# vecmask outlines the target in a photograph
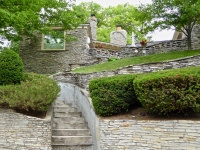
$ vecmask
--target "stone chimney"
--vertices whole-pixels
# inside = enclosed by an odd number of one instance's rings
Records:
[[[117,31],[122,30],[122,26],[121,25],[117,25],[116,28]]]
[[[88,20],[88,22],[90,25],[91,37],[90,38],[93,42],[93,40],[97,40],[96,29],[97,31],[97,17],[96,19],[95,14],[91,14],[91,15]]]
[[[110,43],[115,44],[126,46],[127,42],[127,32],[124,30],[123,30],[121,25],[117,25],[116,27],[116,31],[112,31],[110,34]]]

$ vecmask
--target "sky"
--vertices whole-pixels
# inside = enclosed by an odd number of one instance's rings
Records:
[[[114,6],[118,5],[119,4],[123,4],[127,3],[131,4],[135,6],[138,6],[140,3],[145,4],[149,4],[153,1],[149,0],[76,0],[76,4],[78,4],[82,2],[90,2],[92,1],[99,4],[104,7],[108,7],[109,5]],[[163,31],[156,30],[155,32],[151,34],[153,42],[154,41],[159,41],[168,40],[172,40],[174,32],[174,30],[161,30]]]

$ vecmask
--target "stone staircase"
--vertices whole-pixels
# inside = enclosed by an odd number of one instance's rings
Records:
[[[78,110],[67,104],[65,104],[61,101],[56,101],[54,105],[53,106],[53,114],[52,133],[52,149],[55,150],[93,150],[92,139],[92,137],[85,121],[80,112],[76,111]]]

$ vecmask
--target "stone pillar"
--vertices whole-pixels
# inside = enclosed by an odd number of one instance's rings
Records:
[[[132,33],[132,37],[131,35],[132,42],[132,46],[136,47],[135,42],[135,35],[133,31]]]
[[[91,35],[91,40],[94,41],[92,40],[97,40],[96,32],[97,28],[97,18],[95,18],[95,14],[91,14],[91,16],[88,20],[89,25],[90,23]]]
[[[118,44],[121,45],[126,46],[127,42],[127,32],[124,30],[123,30],[121,25],[117,25],[116,27],[117,27],[116,31],[112,31],[110,34],[110,43],[114,44]]]

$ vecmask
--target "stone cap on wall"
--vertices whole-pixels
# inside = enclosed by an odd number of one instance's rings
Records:
[[[103,46],[102,47],[103,49],[116,50],[121,50],[121,47],[124,47],[124,45],[115,44],[113,43],[109,43],[97,41],[92,41],[92,46],[91,44],[90,48],[95,48],[97,45],[97,48],[99,44]]]
[[[76,28],[87,28],[91,25],[88,24],[81,24]]]

